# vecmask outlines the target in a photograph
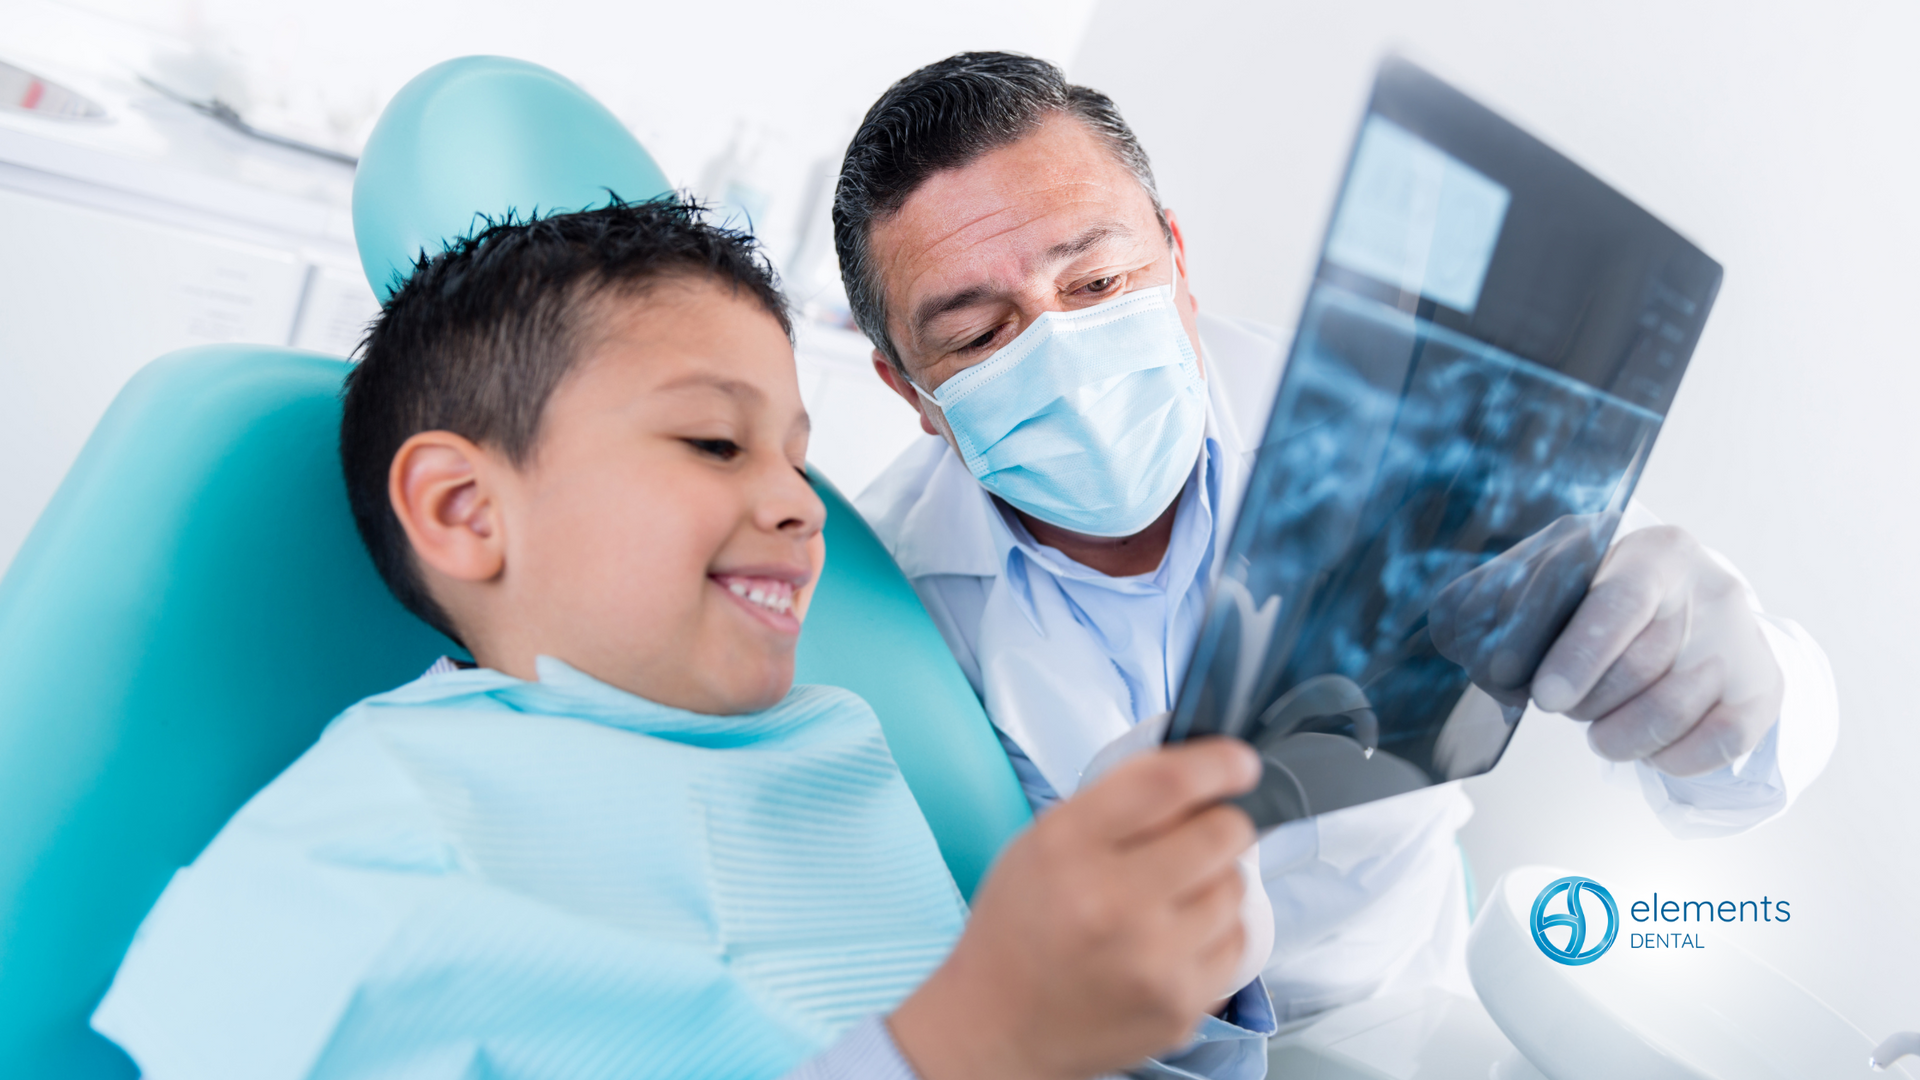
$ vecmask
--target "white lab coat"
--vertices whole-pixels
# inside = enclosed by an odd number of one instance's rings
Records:
[[[1061,796],[1069,795],[1094,754],[1141,718],[1096,636],[1048,607],[1061,605],[1058,592],[1033,582],[1031,606],[1024,613],[1001,581],[1009,538],[997,507],[943,440],[931,435],[908,449],[857,499],[857,505],[908,576],[1002,734],[1025,752]],[[1470,993],[1465,976],[1466,889],[1455,833],[1473,811],[1459,784],[1445,784],[1279,827],[1260,840],[1261,870],[1275,917],[1275,948],[1264,975],[1281,1022],[1377,994],[1436,985]],[[1787,678],[1781,722],[1754,753],[1715,774],[1680,781],[1636,765],[1648,803],[1676,836],[1708,836],[1740,831],[1781,812],[1826,764],[1838,726],[1831,671],[1819,647],[1796,624],[1762,614],[1761,623]],[[1199,324],[1210,403],[1207,436],[1220,452],[1216,525],[1233,520],[1285,360],[1287,335],[1260,324],[1202,315]],[[1655,522],[1637,505],[1629,511],[1620,534]],[[1225,547],[1229,529],[1213,529],[1216,556]]]

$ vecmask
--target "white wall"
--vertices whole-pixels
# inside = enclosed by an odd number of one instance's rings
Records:
[[[1350,0],[1340,3],[1101,0],[1071,74],[1113,95],[1150,150],[1166,197],[1187,227],[1197,297],[1225,313],[1291,324],[1312,268],[1339,173],[1379,55],[1393,46],[1539,135],[1668,221],[1726,265],[1725,286],[1639,494],[1652,509],[1728,554],[1750,577],[1771,609],[1801,621],[1826,647],[1837,673],[1843,712],[1842,744],[1825,775],[1787,818],[1732,841],[1682,843],[1668,838],[1628,792],[1604,787],[1574,723],[1532,715],[1497,771],[1468,785],[1480,811],[1462,835],[1485,890],[1505,867],[1536,861],[1699,893],[1792,898],[1794,923],[1737,936],[1877,1037],[1920,1024],[1920,742],[1913,673],[1920,670],[1920,564],[1912,555],[1920,528],[1920,335],[1920,58],[1920,7],[1909,1],[1807,3],[1487,0]]]

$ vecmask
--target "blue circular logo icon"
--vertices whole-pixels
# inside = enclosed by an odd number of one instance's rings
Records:
[[[1533,940],[1543,953],[1556,962],[1567,965],[1582,965],[1590,963],[1606,953],[1616,938],[1619,922],[1616,904],[1608,890],[1594,880],[1579,876],[1569,876],[1554,881],[1541,891],[1532,906],[1530,924]],[[1596,897],[1604,907],[1606,918],[1604,935],[1599,937],[1597,943],[1589,946],[1590,933],[1582,893]],[[1568,929],[1566,939],[1557,945],[1547,931],[1560,927]],[[1548,907],[1563,896],[1565,912],[1548,913]]]

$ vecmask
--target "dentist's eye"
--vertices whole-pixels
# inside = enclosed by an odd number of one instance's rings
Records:
[[[998,331],[998,327],[984,333],[961,347],[961,351],[966,352],[976,351],[990,345]]]
[[[744,451],[737,443],[727,439],[685,439],[686,443],[702,453],[716,458],[722,461],[731,461]]]
[[[1101,295],[1111,290],[1118,281],[1118,275],[1109,275],[1088,283],[1082,288],[1094,295]]]

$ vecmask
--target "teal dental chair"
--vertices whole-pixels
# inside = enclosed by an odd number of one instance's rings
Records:
[[[235,809],[309,746],[329,719],[355,700],[411,679],[453,646],[391,600],[362,549],[348,512],[335,449],[343,360],[271,347],[225,346],[187,350],[154,361],[116,399],[0,583],[0,1076],[13,1080],[101,1080],[134,1076],[132,1062],[86,1026],[137,926],[175,868],[191,861]],[[372,136],[355,186],[355,221],[367,274],[384,297],[419,253],[471,227],[478,212],[586,207],[613,192],[642,199],[666,187],[649,157],[611,115],[566,80],[530,64],[472,57],[427,71],[398,95]],[[850,687],[871,703],[959,886],[969,896],[1002,844],[1028,821],[1027,807],[983,712],[910,587],[852,507],[817,474],[814,485],[828,505],[828,562],[799,645],[799,680]]]

